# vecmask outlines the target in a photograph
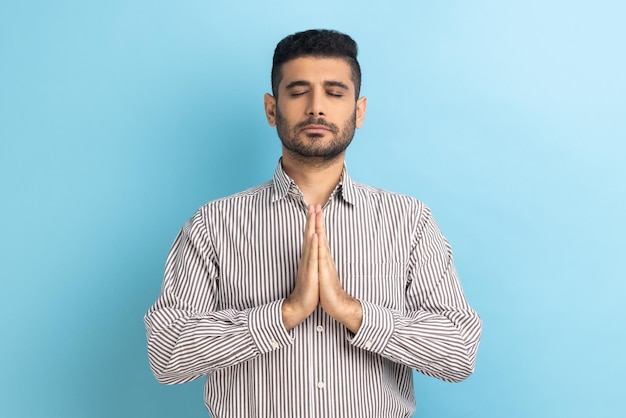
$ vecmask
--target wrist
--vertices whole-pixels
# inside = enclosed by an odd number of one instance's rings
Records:
[[[302,309],[299,305],[293,302],[289,299],[286,299],[283,303],[281,307],[281,313],[283,324],[286,330],[289,331],[306,319],[307,315]]]
[[[363,317],[363,313],[362,306],[359,300],[347,295],[342,299],[340,303],[334,304],[332,309],[325,310],[329,315],[342,324],[352,332],[356,334],[358,331],[361,325]]]

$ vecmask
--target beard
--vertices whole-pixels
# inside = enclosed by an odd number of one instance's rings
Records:
[[[284,147],[291,152],[302,159],[315,159],[323,161],[329,161],[333,160],[347,149],[354,136],[356,124],[356,113],[346,121],[341,129],[336,125],[329,122],[322,118],[315,118],[311,117],[297,124],[292,129],[277,107],[276,111],[276,126],[278,135]],[[323,135],[315,134],[306,135],[309,140],[305,140],[297,133],[307,125],[320,125],[329,129],[333,135],[330,141],[322,141]]]

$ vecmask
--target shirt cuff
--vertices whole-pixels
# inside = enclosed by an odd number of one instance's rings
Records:
[[[356,334],[348,340],[353,346],[380,354],[383,352],[394,331],[395,325],[395,321],[393,311],[379,306],[363,300],[359,300],[362,306],[362,312],[363,314],[361,326]]]
[[[285,328],[282,319],[282,307],[283,299],[250,309],[248,319],[248,325],[251,336],[258,349],[262,353],[267,353],[292,344],[294,339]]]

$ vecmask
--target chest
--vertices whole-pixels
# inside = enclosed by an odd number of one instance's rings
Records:
[[[216,247],[219,267],[219,300],[222,308],[244,309],[288,297],[294,287],[302,251],[303,232],[307,214],[298,210],[273,210],[260,213],[248,213],[226,224]],[[406,220],[390,219],[379,211],[346,208],[330,209],[325,210],[325,226],[332,257],[342,286],[351,296],[394,309],[402,309],[406,282],[405,273],[410,251],[410,223]]]

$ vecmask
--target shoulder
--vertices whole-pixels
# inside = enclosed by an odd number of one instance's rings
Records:
[[[394,207],[413,214],[422,212],[428,210],[428,206],[418,199],[408,195],[399,193],[353,181],[352,184],[356,200],[360,200],[370,204],[380,204]]]
[[[199,208],[199,212],[209,212],[226,208],[239,206],[243,207],[258,202],[265,202],[271,199],[271,194],[273,189],[271,180],[261,184],[260,184],[232,195],[216,199],[205,204]]]
[[[378,217],[388,219],[395,223],[398,228],[406,228],[410,230],[415,239],[420,239],[426,230],[438,230],[437,224],[432,214],[430,207],[422,201],[414,197],[404,194],[394,192],[356,182],[353,182],[353,187],[356,206],[361,205],[367,208]]]
[[[220,219],[238,217],[239,213],[255,210],[261,205],[270,203],[273,189],[271,180],[266,182],[226,197],[219,198],[208,202],[198,208],[191,218],[187,223],[187,227],[199,227],[214,223]]]

